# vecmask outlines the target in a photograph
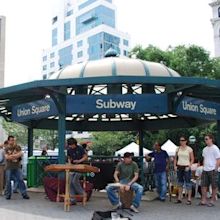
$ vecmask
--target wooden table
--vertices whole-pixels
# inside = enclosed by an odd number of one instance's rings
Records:
[[[47,172],[65,172],[65,181],[66,179],[65,186],[65,194],[60,194],[60,190],[59,177],[58,180],[58,185],[57,198],[57,202],[61,201],[60,200],[60,196],[64,198],[64,211],[69,211],[70,209],[70,198],[74,196],[70,195],[70,172],[89,173],[94,172],[92,173],[96,173],[100,172],[99,168],[93,166],[82,164],[72,165],[74,164],[52,164],[47,166],[43,169]],[[81,197],[83,200],[83,205],[85,205],[86,204],[87,196],[85,192],[86,184],[86,177],[84,174],[83,183],[84,195],[76,195],[73,197]]]

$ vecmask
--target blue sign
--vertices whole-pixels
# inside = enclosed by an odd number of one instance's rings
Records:
[[[178,105],[176,113],[178,115],[197,118],[208,120],[220,120],[220,104],[199,99],[188,97],[184,97],[180,104]]]
[[[141,95],[128,94],[124,95],[78,95],[70,96],[72,95],[67,96],[67,106],[66,110],[68,114],[93,113],[122,113],[126,114],[135,113],[147,113],[164,114],[168,113],[168,102],[167,95],[163,94],[143,94]]]
[[[50,98],[46,99],[45,99],[37,101],[19,105],[13,107],[12,112],[12,120],[14,121],[21,122],[26,121],[32,119],[36,119],[45,118],[50,116],[57,115],[58,113],[56,106],[52,99],[48,99]]]

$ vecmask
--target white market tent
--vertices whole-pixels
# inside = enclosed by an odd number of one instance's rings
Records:
[[[166,151],[167,152],[169,156],[175,156],[176,150],[177,150],[177,146],[170,140],[168,139],[161,147],[161,149]]]
[[[139,145],[134,142],[131,143],[123,148],[115,152],[115,156],[121,155],[122,156],[125,154],[123,153],[129,152],[133,152],[134,154],[134,156],[139,156]],[[151,153],[152,151],[149,150],[145,148],[143,148],[143,151],[144,155]]]

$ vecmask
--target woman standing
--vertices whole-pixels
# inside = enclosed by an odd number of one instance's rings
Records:
[[[187,205],[191,205],[192,183],[191,185],[191,170],[190,168],[191,166],[194,162],[194,156],[193,151],[191,147],[187,146],[187,141],[186,137],[182,136],[181,136],[179,140],[180,141],[180,145],[176,152],[176,154],[174,162],[174,167],[177,172],[178,186],[178,198],[176,203],[182,203],[182,198],[183,186],[185,186],[188,193]]]

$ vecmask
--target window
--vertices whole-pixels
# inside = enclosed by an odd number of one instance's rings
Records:
[[[128,40],[124,39],[123,42],[124,45],[126,46],[130,45],[129,44]]]
[[[97,26],[104,24],[113,28],[115,28],[115,11],[109,8],[102,5],[97,7],[96,7],[85,13],[81,15],[76,18],[76,35],[78,35],[94,28]]]
[[[73,10],[69,10],[71,11],[67,11],[66,15],[67,17],[72,15],[73,14]]]
[[[83,51],[80,51],[77,53],[77,57],[80,58],[83,56]]]
[[[54,58],[55,57],[55,53],[53,52],[51,53],[50,54],[50,58]]]
[[[52,46],[58,45],[57,44],[57,28],[56,28],[52,30]]]
[[[43,65],[43,71],[47,70],[47,65]]]
[[[52,18],[52,24],[53,24],[57,22],[58,18],[57,16],[56,16]]]
[[[72,48],[73,48],[71,44],[70,46],[68,46],[59,50],[58,55],[59,53],[59,65],[62,69],[63,68],[68,65],[72,64],[72,58],[73,60],[72,52]]]
[[[47,61],[47,56],[43,56],[43,62]]]
[[[128,56],[128,52],[125,50],[124,49],[123,54],[124,56]]]
[[[220,6],[218,9],[218,17],[220,17]]]
[[[55,62],[51,62],[50,64],[50,68],[53,68],[55,66]]]
[[[70,21],[69,21],[65,23],[64,26],[64,40],[66,40],[70,39]]]
[[[77,47],[82,47],[83,45],[83,40],[81,40],[77,42]]]
[[[97,1],[95,0],[87,0],[87,1],[80,5],[79,5],[78,9],[80,10],[95,2]]]

